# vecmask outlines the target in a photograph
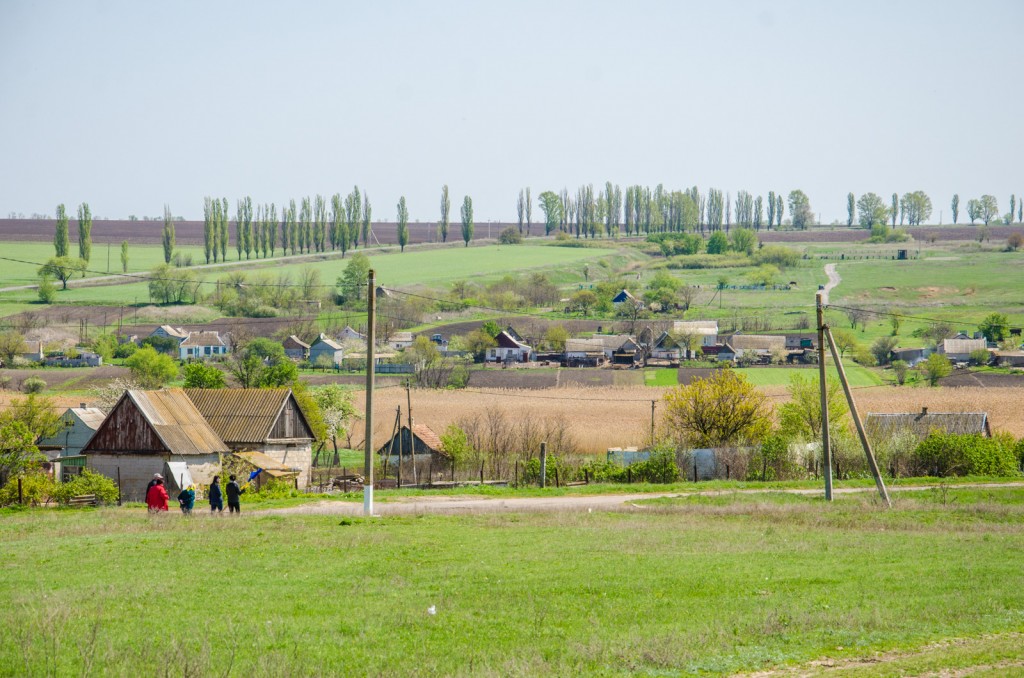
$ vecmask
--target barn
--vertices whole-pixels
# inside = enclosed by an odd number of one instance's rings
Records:
[[[186,389],[184,392],[197,410],[227,448],[233,451],[253,451],[262,453],[287,469],[297,472],[297,483],[300,490],[308,485],[311,466],[313,434],[307,419],[290,388],[273,389]]]
[[[127,390],[81,451],[90,469],[120,482],[122,499],[142,502],[149,481],[155,473],[162,473],[167,479],[171,493],[183,483],[182,475],[190,476],[192,482],[208,484],[220,469],[220,454],[230,451],[182,389],[170,389],[161,391]]]
[[[400,460],[404,466],[412,460],[414,452],[419,476],[423,478],[439,474],[451,469],[451,457],[444,451],[443,444],[439,436],[427,426],[413,422],[412,429],[404,425],[391,439],[378,449],[378,455],[385,460],[389,466],[395,466]]]

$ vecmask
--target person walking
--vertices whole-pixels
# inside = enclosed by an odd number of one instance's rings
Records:
[[[223,509],[223,495],[220,483],[220,478],[219,475],[214,477],[212,483],[208,491],[208,498],[212,514],[213,513],[222,513]]]
[[[164,486],[164,482],[162,478],[155,478],[156,483],[151,486],[147,492],[146,499],[147,506],[150,513],[164,512],[168,511],[168,502],[169,496]]]
[[[236,480],[235,475],[230,475],[228,483],[225,488],[229,513],[240,513],[240,496],[245,490],[240,487]]]
[[[194,485],[190,484],[179,494],[177,498],[181,509],[184,515],[190,515],[194,507],[195,497],[195,492]]]

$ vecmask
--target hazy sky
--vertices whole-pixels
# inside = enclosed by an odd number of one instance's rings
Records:
[[[88,201],[101,218],[160,214],[164,203],[188,218],[200,218],[204,194],[277,202],[301,195],[347,193],[355,183],[370,193],[375,219],[393,219],[399,195],[406,195],[412,220],[435,221],[441,184],[449,184],[455,216],[464,194],[473,196],[477,221],[514,219],[517,191],[528,184],[534,193],[591,183],[714,187],[762,194],[802,188],[825,223],[844,218],[846,193],[926,190],[948,224],[951,193],[965,199],[992,192],[1006,212],[1010,193],[1024,194],[1024,1],[949,2],[551,2],[184,2],[0,0],[0,212],[53,213],[55,204]]]

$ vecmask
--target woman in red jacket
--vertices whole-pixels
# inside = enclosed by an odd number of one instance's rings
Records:
[[[150,513],[164,511],[168,511],[168,502],[169,496],[164,486],[162,479],[157,479],[157,483],[150,487],[146,495],[146,502]]]

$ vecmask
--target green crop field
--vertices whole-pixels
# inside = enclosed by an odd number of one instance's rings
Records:
[[[596,248],[570,248],[543,246],[507,246],[491,245],[471,248],[455,248],[382,252],[371,249],[365,251],[377,273],[378,283],[393,287],[415,285],[445,285],[457,280],[470,279],[477,282],[496,279],[508,273],[535,270],[550,271],[557,274],[577,265],[615,254],[615,250]],[[128,284],[73,288],[58,292],[57,303],[100,305],[114,305],[148,303],[148,287],[145,282]],[[264,270],[273,274],[288,273],[295,279],[303,268],[312,268],[320,272],[324,284],[332,285],[345,269],[348,259],[332,258],[328,260],[286,264],[273,262],[264,266],[254,260],[247,270]],[[23,305],[35,301],[37,295],[33,289],[0,294],[0,308],[7,313],[25,309]],[[212,282],[227,273],[224,269],[197,269],[199,276]],[[21,284],[36,283],[35,279],[18,279]],[[153,248],[151,254],[160,254],[159,248]],[[160,262],[161,258],[151,262],[150,268]]]
[[[1,256],[30,263],[3,261],[0,267],[0,287],[37,284],[39,263],[44,263],[55,255],[52,243],[46,242],[4,242]],[[109,245],[109,267],[107,244],[94,244],[86,277],[122,273],[119,244]],[[158,245],[130,244],[129,249],[129,272],[135,273],[147,271],[164,262],[163,249]],[[175,249],[185,255],[191,255],[195,264],[200,264],[205,261],[203,247],[186,246]],[[77,242],[72,242],[70,256],[78,257]]]
[[[6,618],[0,626],[0,675],[136,675],[141,671],[191,675],[627,675],[728,674],[777,667],[803,667],[811,673],[833,663],[855,675],[905,675],[940,669],[987,668],[994,676],[1021,666],[1024,625],[1024,492],[1019,488],[952,489],[897,495],[893,510],[883,510],[868,495],[839,497],[833,506],[816,499],[771,493],[652,500],[628,511],[348,519],[332,516],[243,513],[242,518],[166,515],[151,518],[139,509],[7,511],[0,522],[0,601]]]
[[[807,379],[816,379],[818,372],[816,368],[790,368],[786,367],[752,368],[743,368],[737,367],[737,374],[741,374],[751,383],[757,386],[787,386],[794,375],[800,375]],[[854,387],[863,387],[881,385],[885,382],[873,371],[855,364],[848,357],[843,363],[850,385]],[[830,358],[827,364],[830,376],[835,374]]]

